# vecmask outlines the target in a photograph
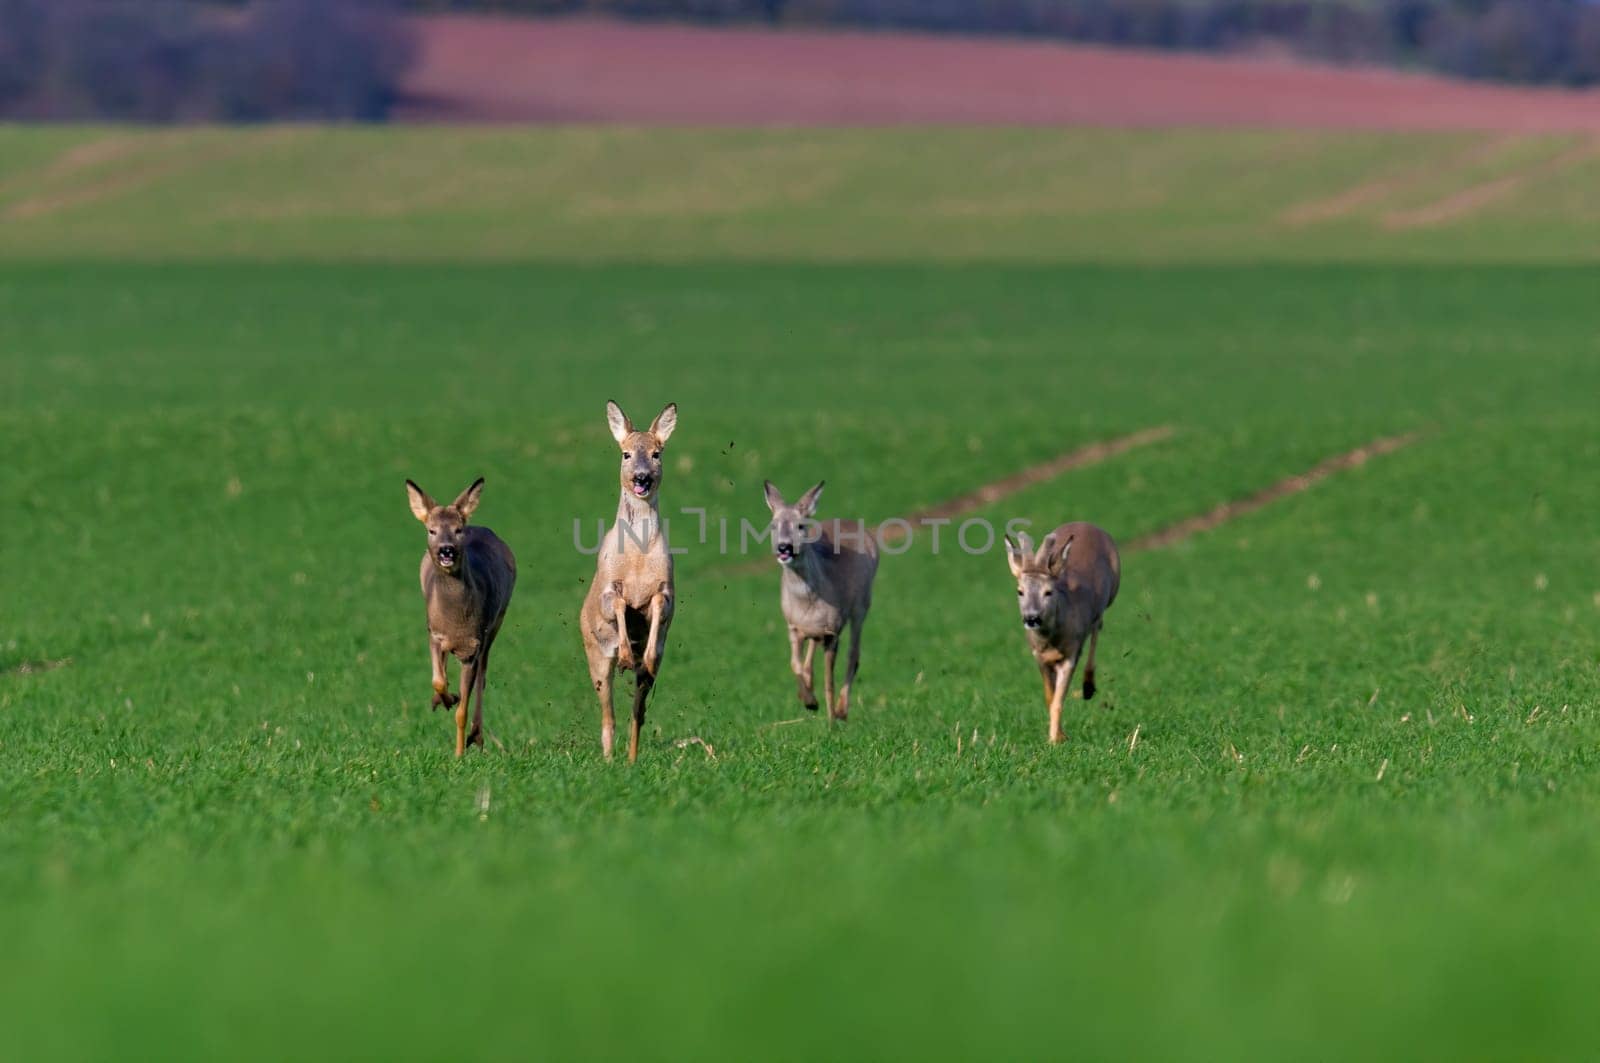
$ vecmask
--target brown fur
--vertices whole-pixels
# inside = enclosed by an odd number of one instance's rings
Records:
[[[1008,562],[1018,585],[1019,604],[1029,644],[1041,672],[1049,714],[1049,740],[1054,744],[1063,740],[1060,722],[1063,703],[1087,639],[1089,654],[1083,682],[1083,698],[1092,698],[1095,691],[1095,655],[1104,614],[1116,598],[1120,583],[1120,557],[1111,535],[1091,524],[1071,521],[1048,533],[1035,554],[1026,536],[1018,543],[1007,537]],[[1037,626],[1027,626],[1028,617],[1034,617]]]
[[[787,505],[770,480],[765,485],[765,498],[773,514],[772,529],[773,548],[782,566],[780,603],[788,629],[791,647],[791,668],[796,678],[798,698],[807,709],[817,710],[818,704],[814,689],[814,655],[817,644],[823,647],[825,662],[825,695],[831,719],[847,720],[851,689],[859,667],[861,630],[871,603],[871,592],[878,562],[878,545],[869,531],[857,522],[813,520],[823,483],[818,483],[793,506]],[[851,642],[845,678],[835,697],[835,666],[840,636],[848,624]],[[792,546],[794,552],[787,560],[779,552],[780,544]]]
[[[412,511],[429,529],[429,545],[421,560],[420,581],[427,608],[434,707],[455,707],[456,756],[462,756],[467,745],[483,743],[483,705],[490,651],[502,625],[515,584],[516,566],[511,549],[488,528],[466,524],[481,497],[482,477],[448,506],[439,506],[411,480],[407,481]],[[459,696],[448,693],[447,660],[452,653],[461,662]],[[470,735],[467,730],[468,708],[476,697]],[[450,551],[454,551],[453,563],[444,563]]]
[[[661,453],[676,424],[676,404],[667,405],[646,431],[638,432],[616,403],[607,402],[608,425],[623,455],[620,470],[621,492],[616,521],[602,540],[594,577],[582,605],[579,621],[592,683],[600,703],[602,718],[601,742],[605,757],[612,757],[614,740],[613,676],[618,667],[634,672],[635,686],[629,744],[629,763],[636,761],[648,696],[658,675],[674,610],[673,560],[659,516],[658,500],[662,472]],[[642,494],[634,488],[647,480],[649,488]]]

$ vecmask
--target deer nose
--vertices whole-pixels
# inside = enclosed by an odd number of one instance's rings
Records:
[[[1025,626],[1029,628],[1036,628],[1040,626],[1041,615],[1037,613],[1025,613],[1022,618]]]

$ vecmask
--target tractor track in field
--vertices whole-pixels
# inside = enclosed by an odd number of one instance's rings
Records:
[[[18,199],[4,206],[3,217],[12,220],[26,220],[93,205],[132,193],[195,168],[235,159],[293,137],[294,131],[286,126],[235,142],[198,143],[187,133],[167,138],[158,157],[150,159],[135,157],[137,164],[80,185],[54,189]],[[128,142],[117,137],[78,146],[33,176],[60,180],[121,162],[131,149]],[[20,175],[17,184],[29,175]]]
[[[1343,219],[1361,210],[1409,190],[1435,177],[1442,172],[1450,172],[1481,164],[1522,139],[1516,135],[1499,135],[1475,144],[1454,158],[1442,164],[1433,162],[1411,165],[1397,171],[1366,180],[1333,195],[1292,205],[1278,215],[1281,222],[1296,227]]]
[[[1134,537],[1122,547],[1124,553],[1161,549],[1259,511],[1287,497],[1304,492],[1338,473],[1362,466],[1374,458],[1393,453],[1418,441],[1424,433],[1416,431],[1381,438],[1327,458],[1304,472],[1293,474],[1249,495],[1220,503],[1208,510]],[[879,522],[874,533],[880,543],[898,543],[911,534],[914,526],[928,520],[945,520],[967,514],[1069,471],[1103,462],[1137,447],[1169,439],[1176,432],[1172,426],[1157,426],[1114,439],[1092,443],[911,515]],[[756,573],[768,567],[766,558],[741,560],[720,570],[721,575]]]
[[[947,519],[961,516],[997,502],[1030,487],[1046,482],[1071,470],[1100,463],[1135,448],[1167,440],[1175,433],[1172,426],[1164,425],[1145,429],[1111,440],[1094,442],[980,487],[975,490],[899,519],[905,523],[890,523],[893,519],[880,522],[875,533],[879,542],[896,543],[910,534],[909,527],[926,521]]]
[[[1482,211],[1494,203],[1517,193],[1532,181],[1559,173],[1600,154],[1600,139],[1587,138],[1582,142],[1552,158],[1528,166],[1514,172],[1472,185],[1432,202],[1413,208],[1388,212],[1383,219],[1385,227],[1392,229],[1407,229],[1446,224]]]
[[[1125,552],[1160,549],[1262,509],[1286,497],[1303,492],[1337,473],[1361,466],[1373,458],[1400,450],[1421,438],[1420,431],[1378,439],[1349,451],[1325,459],[1309,470],[1290,476],[1246,497],[1221,503],[1204,513],[1189,517],[1135,538],[1126,545]]]
[[[887,518],[874,525],[873,536],[881,543],[896,543],[911,534],[911,527],[927,520],[944,520],[963,515],[999,501],[1026,488],[1046,482],[1068,471],[1097,464],[1135,448],[1163,441],[1171,437],[1176,430],[1170,424],[1142,429],[1124,436],[1089,443],[1003,478],[983,485],[972,491],[900,518]],[[734,562],[721,570],[722,574],[751,573],[765,570],[770,563],[764,558]]]
[[[86,171],[98,169],[118,162],[138,150],[142,140],[134,135],[118,134],[98,138],[75,145],[40,167],[26,169],[0,182],[0,197],[13,195],[17,190],[43,182],[68,180]]]

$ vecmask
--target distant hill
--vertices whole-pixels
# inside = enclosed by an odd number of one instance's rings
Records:
[[[981,35],[1211,54],[1233,54],[1270,49],[1312,60],[1433,71],[1457,77],[1514,83],[1576,86],[1600,84],[1600,6],[1588,0],[398,0],[415,13],[558,14],[680,20],[708,25],[749,25]]]
[[[404,79],[395,118],[414,121],[853,125],[923,123],[1131,126],[1183,125],[1509,131],[1520,132],[1600,131],[1600,92],[1505,86],[1264,57],[1228,58],[984,37],[959,37],[913,33],[724,28],[582,19],[534,20],[504,17],[443,15],[413,19],[420,53]]]

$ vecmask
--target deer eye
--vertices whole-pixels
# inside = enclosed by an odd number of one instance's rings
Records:
[[[1043,593],[1044,597],[1048,598],[1052,596],[1053,591],[1047,588]]]
[[[1020,587],[1017,591],[1017,595],[1020,597],[1024,596],[1024,592]]]
[[[435,536],[437,533],[437,529],[429,528],[427,533],[431,536]]]
[[[623,455],[624,460],[631,460],[632,455],[631,452],[624,452]]]

